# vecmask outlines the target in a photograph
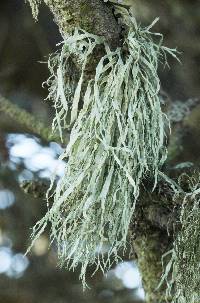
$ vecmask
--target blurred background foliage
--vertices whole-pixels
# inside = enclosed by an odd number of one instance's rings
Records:
[[[57,267],[56,248],[48,249],[49,245],[48,235],[44,234],[34,245],[32,253],[25,257],[23,255],[29,243],[30,229],[34,224],[46,211],[46,205],[44,200],[24,194],[19,185],[19,181],[35,179],[48,179],[52,172],[56,172],[58,176],[62,174],[64,164],[56,159],[63,149],[57,144],[44,142],[32,135],[0,112],[0,303],[28,303],[45,302],[63,303],[84,302],[99,303],[104,302],[117,303],[142,302],[144,296],[138,271],[134,261],[128,261],[118,265],[109,272],[106,278],[101,273],[97,273],[92,279],[88,273],[88,282],[91,289],[83,293],[78,277],[78,272],[70,273]],[[24,0],[1,0],[0,5],[0,94],[8,98],[13,102],[32,113],[50,126],[53,115],[51,104],[42,101],[48,93],[41,87],[41,83],[47,79],[48,75],[47,65],[38,63],[47,61],[47,56],[55,50],[55,44],[61,41],[61,37],[51,15],[46,7],[42,6],[38,23],[34,23],[29,6],[24,4]],[[198,0],[134,0],[130,1],[133,5],[134,12],[137,18],[142,24],[147,25],[159,15],[161,21],[155,25],[155,30],[164,34],[165,45],[179,48],[182,65],[170,59],[171,69],[166,68],[159,70],[163,88],[168,94],[171,101],[179,100],[184,101],[192,97],[199,97],[200,93],[200,4]]]

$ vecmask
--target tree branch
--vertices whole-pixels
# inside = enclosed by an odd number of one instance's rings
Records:
[[[38,119],[32,115],[32,114],[21,108],[16,105],[0,95],[0,112],[4,113],[7,117],[11,119],[18,124],[23,126],[24,127],[29,131],[34,134],[39,136],[46,141],[53,141],[60,142],[60,138],[58,133],[52,134],[51,128],[50,128]]]
[[[154,227],[167,231],[170,233],[174,230],[175,225],[179,220],[180,213],[177,209],[173,210],[171,210],[163,206],[161,206],[157,204],[155,205],[147,204],[143,207],[142,212],[142,219],[140,219],[144,222],[147,222]],[[25,193],[31,195],[36,198],[46,199],[46,192],[50,185],[50,183],[42,181],[36,180],[26,180],[22,182],[21,181],[20,186]],[[151,197],[149,197],[149,200],[151,200]],[[54,198],[52,196],[52,198],[50,200]]]
[[[69,33],[75,28],[80,28],[85,30],[96,35],[103,36],[111,48],[115,48],[120,45],[121,33],[121,28],[114,16],[113,9],[113,5],[109,3],[105,3],[101,0],[43,0],[50,9],[54,15],[56,23],[58,24],[61,34],[64,36]]]

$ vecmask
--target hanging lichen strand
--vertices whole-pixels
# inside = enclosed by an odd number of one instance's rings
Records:
[[[73,125],[69,143],[61,158],[66,161],[65,172],[57,184],[54,196],[54,203],[43,218],[33,228],[32,238],[37,239],[50,222],[51,240],[57,243],[60,264],[70,269],[74,269],[80,262],[82,267],[80,276],[85,286],[85,278],[87,266],[96,263],[96,269],[106,270],[110,268],[112,262],[119,260],[119,250],[126,248],[128,229],[139,194],[141,181],[147,178],[151,178],[155,186],[160,168],[166,158],[166,149],[164,145],[165,135],[164,130],[165,116],[162,112],[159,97],[160,83],[157,72],[159,58],[165,57],[165,51],[173,53],[173,51],[153,42],[154,34],[150,32],[151,26],[144,28],[138,26],[133,16],[128,15],[130,30],[122,47],[112,52],[103,39],[80,30],[76,29],[72,35],[64,40],[61,51],[50,58],[49,65],[52,74],[48,80],[49,88],[49,98],[53,101],[56,112],[56,116],[53,123],[53,128],[58,127],[61,134],[63,129],[68,127],[69,114]],[[94,49],[99,43],[105,46],[105,54],[98,63],[94,78],[89,81],[83,90],[83,83],[86,65]],[[76,87],[69,79],[71,58],[75,58],[82,70],[80,78]],[[78,112],[80,98],[83,103],[82,109]],[[103,254],[106,247],[107,253]]]
[[[32,12],[32,14],[35,20],[36,20],[38,19],[39,7],[42,1],[43,0],[25,0],[26,3],[28,1],[30,5]]]
[[[166,268],[163,277],[167,282],[168,287],[167,290],[167,297],[171,298],[170,302],[175,303],[196,303],[200,302],[200,226],[200,175],[196,173],[196,176],[190,177],[185,174],[181,176],[187,181],[189,192],[185,193],[184,195],[180,218],[181,228],[174,241],[173,249],[169,252],[171,255],[171,259]]]

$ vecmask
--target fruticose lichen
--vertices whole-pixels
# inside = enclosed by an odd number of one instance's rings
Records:
[[[28,1],[30,5],[32,12],[32,14],[35,20],[36,20],[38,19],[39,7],[42,1],[43,0],[26,0],[24,1]]]
[[[190,177],[184,174],[180,177],[187,181],[188,191],[181,195],[183,198],[183,204],[182,204],[180,220],[181,227],[175,237],[172,250],[165,254],[169,257],[171,255],[170,260],[165,269],[162,281],[165,280],[168,286],[166,295],[170,300],[171,303],[195,303],[200,302],[200,226],[200,174]]]
[[[56,112],[56,116],[53,122],[53,128],[58,128],[61,134],[69,125],[73,126],[69,142],[61,158],[66,161],[64,176],[58,181],[54,195],[54,201],[44,217],[34,226],[32,235],[33,241],[39,237],[50,222],[51,240],[57,243],[60,264],[72,270],[81,262],[81,272],[80,276],[85,286],[85,276],[88,265],[96,264],[96,270],[100,268],[103,272],[111,267],[112,262],[119,260],[119,250],[126,250],[129,224],[133,215],[140,190],[141,181],[147,178],[152,179],[155,187],[159,172],[166,158],[165,137],[165,128],[168,121],[162,111],[159,97],[160,83],[157,72],[159,60],[165,59],[165,52],[174,53],[162,45],[162,35],[151,33],[151,27],[156,23],[144,28],[138,26],[133,16],[129,13],[126,17],[130,29],[122,47],[112,51],[102,37],[90,34],[80,29],[76,29],[73,34],[64,39],[61,51],[49,58],[49,64],[51,75],[47,82],[49,86],[49,97],[53,102]],[[85,68],[94,49],[100,43],[104,48],[105,54],[97,64],[95,76],[84,85]],[[81,68],[80,77],[77,84],[71,77],[70,63],[74,57]],[[157,44],[152,40],[155,36],[161,38]],[[102,253],[107,246],[106,254]]]

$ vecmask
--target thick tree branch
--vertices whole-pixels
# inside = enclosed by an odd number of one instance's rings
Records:
[[[111,48],[115,48],[120,45],[121,33],[121,29],[113,13],[113,8],[111,4],[105,3],[101,0],[44,0],[45,2],[52,12],[54,14],[55,20],[58,25],[62,35],[64,36],[72,31],[76,27],[97,35],[103,36]]]

